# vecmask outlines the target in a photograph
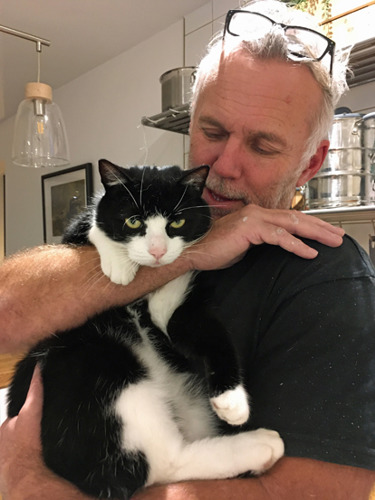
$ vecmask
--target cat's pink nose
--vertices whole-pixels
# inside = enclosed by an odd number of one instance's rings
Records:
[[[162,247],[152,247],[149,251],[150,254],[158,261],[164,256],[166,252],[166,248]]]

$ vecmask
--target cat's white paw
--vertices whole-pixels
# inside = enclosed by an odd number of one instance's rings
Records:
[[[260,474],[264,472],[274,465],[284,454],[284,443],[277,431],[261,428],[254,431],[250,431],[239,435],[244,437],[243,444],[243,450],[241,453],[247,454],[248,468],[255,474]]]
[[[247,394],[242,385],[238,385],[235,389],[228,390],[216,397],[211,398],[210,401],[213,408],[219,417],[231,425],[240,425],[244,423],[248,420],[250,413],[250,408]]]
[[[104,274],[114,283],[122,285],[127,285],[133,280],[137,270],[138,266],[136,265],[127,258],[118,258],[114,259],[110,257],[105,257],[101,256],[101,267]]]
[[[112,282],[117,284],[126,285],[133,280],[139,266],[130,259],[127,251],[124,245],[118,242],[112,240],[94,223],[88,234],[89,241],[95,246],[99,253],[100,257],[102,271]]]

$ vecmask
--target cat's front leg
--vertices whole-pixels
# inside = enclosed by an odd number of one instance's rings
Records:
[[[126,248],[120,243],[114,241],[107,237],[103,231],[95,225],[90,230],[88,236],[90,241],[96,248],[100,256],[101,266],[103,273],[110,278],[111,281],[117,284],[126,285],[133,280],[139,266],[129,259]]]
[[[214,410],[220,419],[224,420],[231,425],[240,425],[246,422],[250,415],[250,407],[248,394],[241,383],[236,388],[227,390],[219,395],[210,398],[210,402]]]

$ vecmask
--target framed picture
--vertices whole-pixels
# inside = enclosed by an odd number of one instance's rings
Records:
[[[87,163],[78,166],[59,171],[55,173],[45,175],[41,177],[42,185],[43,220],[44,238],[44,243],[60,243],[64,230],[71,219],[85,208],[86,208],[92,194],[92,163]]]

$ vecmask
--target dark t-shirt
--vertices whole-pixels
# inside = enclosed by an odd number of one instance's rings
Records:
[[[311,241],[306,242],[319,251],[318,257],[312,260],[302,259],[275,246],[265,245],[252,248],[241,262],[225,270],[200,273],[198,283],[212,299],[217,314],[227,327],[236,345],[241,362],[244,377],[252,402],[251,427],[265,427],[278,430],[285,441],[287,455],[305,457],[343,464],[375,469],[375,271],[363,249],[349,237],[345,237],[342,247],[333,249]]]

